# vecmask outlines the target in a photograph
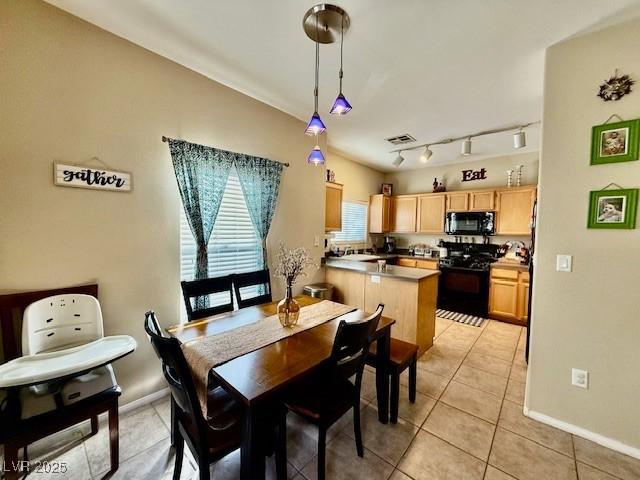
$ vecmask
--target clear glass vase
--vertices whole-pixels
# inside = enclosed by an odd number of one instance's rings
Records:
[[[279,320],[283,327],[290,328],[297,324],[300,310],[300,305],[293,297],[291,285],[287,285],[285,298],[278,303],[277,309]]]

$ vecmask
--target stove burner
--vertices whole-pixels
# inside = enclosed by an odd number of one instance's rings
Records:
[[[484,255],[476,255],[465,258],[460,256],[447,257],[440,259],[440,266],[444,267],[488,271],[490,268],[491,263],[495,262],[495,258]]]

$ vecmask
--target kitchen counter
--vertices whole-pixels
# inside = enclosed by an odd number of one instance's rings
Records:
[[[502,258],[497,261],[491,264],[491,268],[500,268],[513,269],[523,271],[528,271],[530,265],[526,264],[522,264],[519,260],[513,260]]]
[[[387,265],[386,271],[382,272],[378,271],[378,267],[377,263],[343,260],[339,258],[327,258],[325,266],[329,268],[333,268],[349,270],[369,275],[374,275],[390,277],[407,280],[418,281],[433,276],[437,276],[441,273],[436,270],[420,269],[416,268],[391,265]],[[381,259],[388,259],[392,257],[381,257]],[[421,257],[410,257],[413,258],[423,258]]]

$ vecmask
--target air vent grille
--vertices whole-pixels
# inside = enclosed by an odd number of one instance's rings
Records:
[[[414,142],[417,140],[409,134],[405,133],[406,134],[397,135],[392,137],[386,138],[386,142],[387,141],[394,145],[399,145]]]

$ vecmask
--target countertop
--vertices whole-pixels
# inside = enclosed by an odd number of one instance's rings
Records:
[[[502,258],[497,261],[491,264],[491,268],[499,268],[514,269],[524,271],[528,271],[530,265],[526,264],[522,264],[519,260],[513,260]]]
[[[432,276],[441,274],[436,270],[422,269],[410,267],[404,267],[392,265],[387,265],[385,272],[379,272],[377,263],[371,263],[367,262],[343,260],[336,258],[326,258],[325,268],[336,268],[359,272],[370,275],[375,275],[393,277],[416,281]]]

